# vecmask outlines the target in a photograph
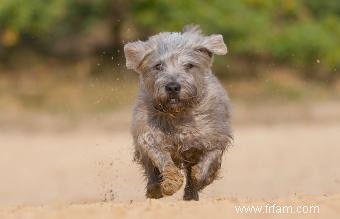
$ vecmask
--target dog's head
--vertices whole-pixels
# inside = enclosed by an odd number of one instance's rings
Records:
[[[140,74],[141,83],[148,96],[152,98],[154,107],[160,111],[173,113],[182,111],[191,107],[201,99],[202,95],[204,95],[206,79],[211,73],[210,69],[212,61],[213,54],[222,55],[227,54],[227,49],[223,39],[222,35],[217,35],[203,36],[197,26],[187,26],[182,33],[177,32],[173,33],[165,32],[151,37],[145,42],[139,41],[127,43],[124,48],[127,68],[135,71]]]

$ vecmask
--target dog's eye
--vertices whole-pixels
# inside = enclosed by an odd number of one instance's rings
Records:
[[[185,70],[189,70],[193,68],[195,66],[193,64],[189,63],[184,66],[185,68]]]
[[[157,64],[152,68],[158,71],[162,71],[163,69],[163,64],[161,63],[159,63]]]

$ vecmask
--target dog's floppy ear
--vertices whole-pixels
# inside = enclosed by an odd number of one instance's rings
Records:
[[[225,55],[228,51],[223,39],[223,36],[219,34],[215,34],[205,37],[204,37],[203,41],[201,44],[199,49],[207,52],[209,56],[212,56],[212,54],[221,55]]]
[[[124,48],[124,52],[126,60],[126,66],[128,69],[137,70],[137,69],[145,57],[145,56],[151,52],[151,49],[147,46],[145,42],[139,41],[135,41],[137,42],[133,42],[125,44]]]

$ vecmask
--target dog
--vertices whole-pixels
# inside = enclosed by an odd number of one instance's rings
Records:
[[[228,52],[222,36],[218,34],[205,36],[197,25],[185,26],[182,32],[164,32],[151,37],[146,41],[138,41],[125,44],[124,49],[127,68],[138,73],[140,80],[140,89],[133,112],[132,131],[135,149],[135,159],[142,167],[147,181],[146,190],[146,197],[156,199],[171,195],[178,191],[183,186],[184,178],[181,169],[185,173],[186,179],[183,200],[199,200],[199,192],[217,178],[221,163],[221,159],[226,149],[230,147],[233,139],[230,121],[231,117],[230,108],[230,102],[227,94],[211,70],[213,55],[224,55]]]

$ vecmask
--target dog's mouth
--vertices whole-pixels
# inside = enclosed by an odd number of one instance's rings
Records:
[[[170,95],[160,101],[159,100],[154,102],[154,107],[159,111],[167,113],[178,113],[183,111],[187,108],[190,108],[194,104],[196,99],[195,98],[191,98],[185,99],[186,98],[181,98],[177,95],[170,96]]]
[[[182,111],[184,106],[182,102],[179,97],[175,96],[177,97],[169,97],[165,99],[161,102],[156,102],[155,107],[158,111],[166,112],[175,113]]]
[[[180,103],[180,99],[176,97],[172,97],[168,99],[168,104],[171,105],[176,105]]]

